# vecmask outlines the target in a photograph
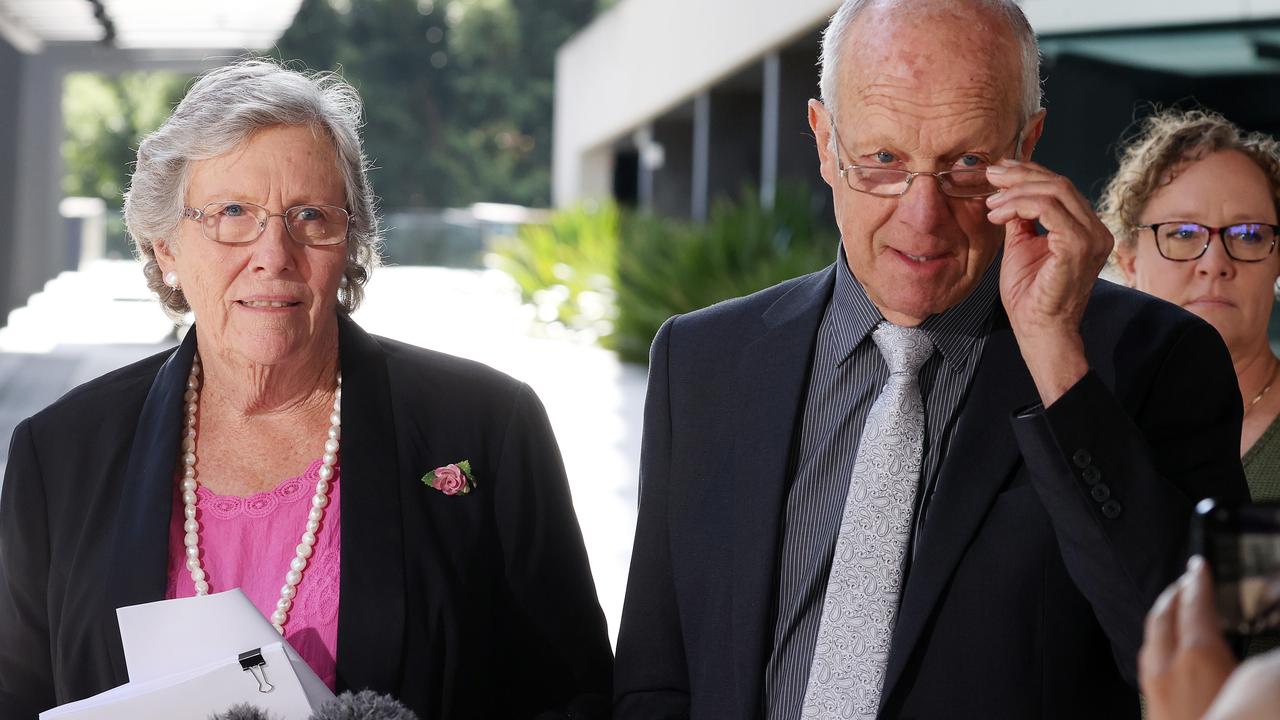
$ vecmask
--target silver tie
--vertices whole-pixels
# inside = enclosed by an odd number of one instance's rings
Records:
[[[814,653],[802,708],[804,720],[873,719],[877,714],[897,608],[922,459],[924,427],[924,408],[918,381],[919,370],[935,348],[921,329],[900,327],[884,321],[873,332],[873,338],[890,369],[890,375],[870,411],[863,428],[833,556]]]

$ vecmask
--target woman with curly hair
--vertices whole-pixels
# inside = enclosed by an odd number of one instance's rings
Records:
[[[1240,451],[1251,494],[1256,501],[1280,499],[1280,389],[1272,390],[1280,373],[1280,364],[1268,340],[1268,327],[1280,275],[1280,255],[1277,251],[1277,209],[1280,205],[1280,142],[1263,134],[1245,132],[1220,115],[1202,110],[1183,111],[1165,110],[1144,119],[1137,135],[1123,147],[1120,168],[1105,189],[1099,213],[1117,239],[1113,259],[1130,286],[1180,305],[1211,323],[1224,338],[1232,357],[1241,392],[1244,414]]]

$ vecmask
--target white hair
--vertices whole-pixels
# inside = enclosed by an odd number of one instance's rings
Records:
[[[1040,52],[1035,33],[1025,15],[1015,0],[975,0],[979,5],[1002,14],[1006,19],[1021,50],[1022,68],[1022,92],[1020,125],[1024,124],[1041,109],[1042,95],[1040,80]],[[878,0],[845,0],[832,17],[824,33],[821,60],[820,92],[823,103],[834,115],[835,111],[840,57],[845,47],[849,30],[859,15]]]
[[[177,239],[190,163],[217,157],[242,146],[257,131],[274,126],[309,126],[325,133],[335,146],[338,172],[342,177],[351,221],[347,245],[346,287],[339,292],[339,308],[348,314],[359,305],[368,276],[378,262],[379,231],[375,197],[367,177],[368,166],[358,131],[362,123],[362,103],[356,90],[334,73],[302,73],[265,59],[242,59],[199,77],[167,120],[140,143],[134,172],[124,198],[124,219],[151,289],[157,293],[166,311],[176,317],[191,309],[181,291],[165,285],[155,255],[155,242],[173,242]]]

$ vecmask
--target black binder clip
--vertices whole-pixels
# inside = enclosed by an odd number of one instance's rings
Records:
[[[250,672],[258,684],[259,693],[268,693],[274,690],[274,686],[268,682],[265,673],[266,662],[259,648],[239,654],[238,658],[242,671]]]

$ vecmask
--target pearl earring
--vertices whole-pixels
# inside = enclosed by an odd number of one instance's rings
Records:
[[[178,274],[172,270],[165,273],[163,277],[164,283],[175,290],[179,288],[179,281]]]

